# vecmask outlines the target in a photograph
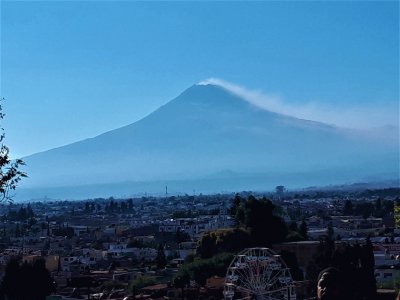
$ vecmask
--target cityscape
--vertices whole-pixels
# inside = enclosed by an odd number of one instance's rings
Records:
[[[0,1],[0,300],[67,300],[90,299],[129,300],[400,300],[400,101],[399,86],[400,21],[399,1],[18,1]]]
[[[47,290],[58,296],[48,296],[49,299],[224,299],[237,299],[237,295],[228,298],[227,281],[229,276],[241,276],[241,272],[233,275],[229,265],[238,251],[256,246],[268,248],[285,261],[279,268],[288,268],[290,281],[286,283],[292,290],[293,299],[314,299],[316,271],[328,265],[337,263],[338,256],[358,248],[370,251],[373,269],[369,270],[364,257],[355,258],[357,262],[352,267],[358,271],[364,268],[370,272],[372,282],[376,281],[377,290],[368,285],[368,281],[358,278],[360,289],[353,288],[355,293],[364,293],[360,299],[392,299],[400,284],[400,265],[398,255],[400,244],[399,215],[394,214],[399,203],[399,188],[366,190],[363,186],[321,190],[288,191],[282,186],[278,186],[274,192],[263,194],[244,192],[236,194],[196,195],[133,198],[127,199],[88,199],[84,201],[43,201],[28,203],[3,205],[1,209],[2,228],[1,233],[1,267],[4,286],[8,274],[6,265],[16,257],[27,263],[32,263],[39,259],[44,260],[50,281],[36,283],[37,290]],[[22,292],[30,283],[21,281],[18,276],[19,285]],[[269,205],[271,218],[267,219]],[[264,210],[262,214],[255,210]]]

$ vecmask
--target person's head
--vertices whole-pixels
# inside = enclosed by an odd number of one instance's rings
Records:
[[[344,292],[343,284],[343,280],[339,270],[335,268],[331,267],[323,270],[319,273],[317,284],[317,294],[318,300],[332,300],[336,299],[337,300],[342,299]]]

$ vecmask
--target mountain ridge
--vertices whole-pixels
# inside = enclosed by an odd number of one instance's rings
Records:
[[[293,173],[301,171],[312,172],[312,170],[336,170],[339,179],[347,180],[378,173],[391,173],[398,177],[398,172],[393,166],[397,161],[398,147],[380,145],[364,138],[356,131],[313,121],[299,119],[263,109],[216,85],[193,85],[178,96],[145,117],[131,124],[104,133],[97,136],[35,154],[24,158],[28,165],[26,170],[30,177],[22,187],[66,186],[116,183],[125,181],[190,180],[229,169],[236,173]],[[340,169],[347,170],[347,164],[354,167],[346,174],[340,174]]]

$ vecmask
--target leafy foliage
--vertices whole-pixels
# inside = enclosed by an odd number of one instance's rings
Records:
[[[25,221],[31,218],[35,217],[35,215],[29,203],[26,208],[22,205],[18,211],[14,210],[10,210],[6,216],[4,217],[7,219],[11,221]]]
[[[199,259],[194,261],[194,262],[183,265],[180,269],[173,281],[176,287],[181,288],[189,284],[189,280],[195,280],[198,284],[203,285],[206,283],[206,279],[210,277],[215,275],[220,276],[225,276],[226,270],[233,258],[233,254],[227,253],[222,253],[211,258],[205,259]]]
[[[280,216],[276,215],[275,205],[269,200],[264,197],[261,199],[257,199],[253,196],[250,196],[246,199],[241,198],[237,193],[234,198],[230,213],[236,219],[236,228],[232,229],[220,229],[203,234],[198,244],[197,253],[201,258],[209,258],[216,254],[224,252],[236,252],[248,247],[271,247],[272,244],[284,241],[288,233],[287,225]],[[299,234],[298,239],[302,238]]]
[[[236,216],[237,220],[241,226],[249,230],[252,239],[256,246],[265,246],[270,247],[273,243],[282,242],[285,238],[288,232],[287,226],[281,217],[274,215],[275,205],[269,200],[264,197],[259,200],[253,196],[249,196],[247,201],[242,201],[236,212]]]
[[[4,144],[5,134],[4,129],[0,124],[0,202],[7,201],[12,202],[12,196],[10,192],[16,189],[17,185],[22,178],[27,176],[26,173],[19,170],[19,167],[26,164],[20,159],[12,160],[9,156],[9,148]],[[5,115],[2,111],[2,105],[1,101],[4,101],[4,98],[0,98],[0,122],[4,117]]]
[[[242,228],[235,228],[233,229],[221,229],[213,231],[203,234],[199,241],[197,249],[197,254],[202,258],[209,258],[219,253],[228,252],[236,252],[241,250],[252,245],[252,240],[249,232]]]

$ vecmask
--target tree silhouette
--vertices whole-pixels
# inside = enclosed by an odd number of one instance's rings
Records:
[[[45,266],[45,261],[42,259],[38,259],[31,263],[25,262],[21,265],[19,263],[15,258],[7,264],[1,286],[2,294],[10,300],[43,300],[55,290],[55,283],[49,272]]]
[[[374,275],[374,261],[373,248],[371,242],[368,237],[364,245],[357,244],[353,245],[347,244],[335,245],[334,241],[326,237],[325,240],[321,240],[318,250],[313,259],[307,267],[307,279],[312,282],[311,286],[315,286],[318,273],[326,267],[336,267],[341,271],[345,285],[345,289],[348,298],[344,297],[340,299],[365,300],[373,300],[377,299],[376,288],[376,281]]]
[[[294,280],[299,281],[304,280],[304,276],[303,273],[299,267],[296,254],[292,252],[283,250],[280,254],[283,260],[286,264],[290,270],[290,272]]]
[[[167,263],[166,257],[164,252],[164,248],[162,244],[160,243],[158,247],[156,259],[155,259],[157,266],[157,268],[161,269],[166,267]]]
[[[239,208],[242,203],[243,201],[244,203],[244,199],[242,199],[238,193],[237,193],[234,198],[232,202],[232,205],[230,209],[229,210],[230,215],[231,215],[234,220],[235,224],[235,226],[239,226],[239,224],[238,219],[241,217],[237,217],[237,215],[240,211]]]
[[[327,237],[329,240],[333,240],[334,232],[333,225],[332,227],[332,222],[329,222],[327,228],[326,233]]]
[[[299,229],[299,233],[306,241],[308,238],[308,230],[307,225],[304,219],[303,219],[300,225]]]
[[[231,228],[229,229],[220,229],[213,231],[208,232],[203,234],[198,242],[198,246],[196,251],[198,255],[202,258],[210,258],[218,254],[225,252],[236,252],[241,250],[245,248],[254,246],[254,242],[251,237],[248,231],[242,228]]]
[[[189,285],[190,281],[190,276],[187,272],[185,273],[181,272],[180,275],[176,276],[173,280],[173,283],[174,287],[182,289],[181,290],[181,299],[184,299],[184,290],[187,285]]]
[[[354,207],[352,201],[350,200],[346,200],[344,205],[343,212],[344,215],[353,215],[354,211]]]
[[[249,196],[247,200],[242,199],[236,194],[230,214],[234,215],[237,223],[237,228],[221,229],[208,232],[203,234],[198,242],[197,253],[201,258],[209,258],[217,254],[225,252],[236,252],[247,247],[271,247],[272,244],[284,241],[288,233],[286,224],[281,217],[274,214],[275,208],[271,201],[265,198],[257,199],[253,196]]]
[[[362,274],[362,280],[366,283],[362,291],[366,299],[370,300],[375,299],[377,295],[376,286],[376,280],[374,275],[375,263],[373,251],[373,246],[371,241],[369,237],[367,237],[365,245],[361,249],[360,261],[361,267],[360,274]]]
[[[10,192],[16,189],[18,182],[24,177],[26,177],[26,173],[19,170],[19,167],[25,164],[21,159],[12,160],[9,156],[9,149],[4,143],[5,135],[4,128],[0,124],[0,202],[8,201],[11,202],[12,200],[12,196]],[[5,115],[2,110],[2,101],[4,101],[4,98],[0,98],[0,121],[2,121]]]
[[[239,223],[250,232],[250,234],[256,246],[265,246],[269,247],[274,243],[283,241],[288,233],[288,230],[285,223],[281,217],[274,215],[274,204],[269,200],[264,197],[259,200],[253,196],[249,196],[247,200],[241,204],[236,215]]]

